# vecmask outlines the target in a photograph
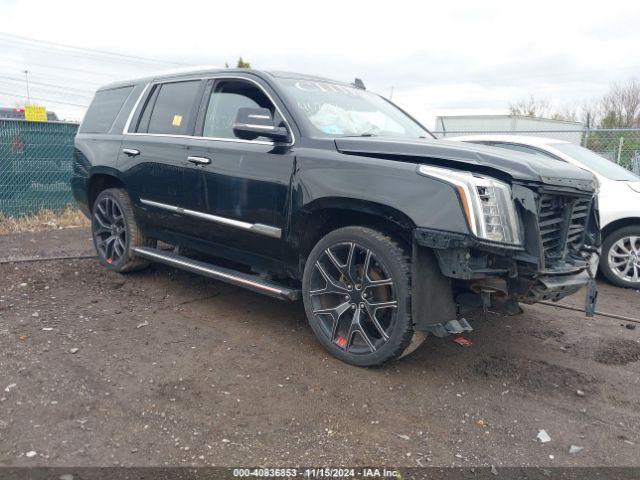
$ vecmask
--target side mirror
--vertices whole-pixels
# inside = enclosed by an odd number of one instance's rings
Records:
[[[246,140],[252,140],[259,137],[266,137],[271,139],[275,142],[285,142],[289,141],[289,133],[285,127],[275,126],[273,118],[270,110],[265,108],[251,108],[243,107],[238,109],[235,121],[233,125],[234,134],[239,138]]]

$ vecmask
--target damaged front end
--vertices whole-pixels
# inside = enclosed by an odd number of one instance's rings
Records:
[[[415,297],[414,316],[418,329],[422,328],[433,332],[447,326],[447,318],[460,320],[466,312],[479,308],[509,315],[521,313],[519,303],[531,304],[542,301],[557,301],[588,286],[586,307],[587,315],[595,310],[595,283],[593,279],[597,268],[600,239],[597,210],[597,200],[593,192],[588,189],[545,184],[537,185],[513,183],[511,187],[513,203],[516,209],[519,225],[520,245],[510,245],[484,240],[474,235],[445,232],[432,229],[415,228],[414,236],[414,287],[419,290]],[[429,320],[424,310],[426,304],[420,296],[426,288],[424,277],[428,262],[437,262],[438,270],[447,280],[438,288],[443,289],[446,282],[456,302],[438,321]],[[444,302],[441,296],[437,300],[427,297],[427,301]]]

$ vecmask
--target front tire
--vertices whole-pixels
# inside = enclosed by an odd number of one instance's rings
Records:
[[[606,237],[602,246],[602,256],[600,262],[600,269],[603,275],[614,285],[625,288],[629,288],[640,289],[640,226],[633,225],[621,228],[613,232]]]
[[[344,362],[358,366],[370,366],[379,365],[401,356],[411,344],[414,333],[411,315],[410,258],[405,249],[396,241],[380,232],[369,228],[352,226],[338,229],[329,233],[319,241],[308,256],[303,277],[303,299],[308,320],[317,338],[330,353]]]
[[[144,269],[150,264],[147,260],[134,257],[133,248],[140,246],[153,246],[154,241],[142,235],[141,231],[134,217],[132,204],[126,191],[118,188],[111,188],[100,192],[95,201],[92,210],[92,237],[100,263],[107,268],[122,273]]]

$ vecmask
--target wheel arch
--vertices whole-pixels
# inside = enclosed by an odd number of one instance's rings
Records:
[[[394,208],[380,203],[351,198],[339,197],[328,197],[314,201],[305,207],[305,214],[298,220],[296,229],[300,234],[297,240],[302,264],[317,241],[329,232],[345,226],[354,225],[374,228],[396,237],[411,246],[411,233],[416,224],[405,214]]]
[[[611,233],[621,228],[632,226],[636,226],[640,227],[640,216],[638,217],[627,217],[619,219],[609,223],[602,228],[602,238],[603,242]]]
[[[119,172],[115,169],[107,167],[98,167],[91,170],[91,173],[87,181],[87,203],[90,212],[92,210],[95,200],[100,192],[108,188],[126,188],[124,181],[121,178]]]

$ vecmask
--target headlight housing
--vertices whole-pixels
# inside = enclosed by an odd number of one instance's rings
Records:
[[[453,186],[457,191],[464,210],[465,215],[472,233],[476,236],[489,241],[517,245],[522,245],[519,223],[511,193],[511,189],[508,184],[492,178],[473,173],[453,170],[425,165],[419,165],[418,172],[423,175],[441,180]]]

